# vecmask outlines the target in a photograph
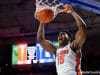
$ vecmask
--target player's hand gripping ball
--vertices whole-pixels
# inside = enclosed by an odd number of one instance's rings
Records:
[[[35,18],[41,23],[47,23],[51,22],[54,18],[54,11],[50,9],[42,9],[44,10],[40,10],[36,12],[35,13]]]

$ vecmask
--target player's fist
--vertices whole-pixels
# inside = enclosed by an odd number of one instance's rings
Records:
[[[65,13],[71,13],[73,10],[72,6],[68,4],[66,4],[62,7],[64,8],[63,11]]]

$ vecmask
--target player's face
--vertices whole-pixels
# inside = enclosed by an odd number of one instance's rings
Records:
[[[60,32],[58,36],[58,40],[60,44],[66,44],[64,43],[68,44],[69,40],[69,37],[67,33],[65,32]]]

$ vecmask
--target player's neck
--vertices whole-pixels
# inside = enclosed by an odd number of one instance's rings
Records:
[[[64,42],[66,43],[61,43],[59,44],[59,48],[65,47],[65,46],[69,44],[69,43]]]

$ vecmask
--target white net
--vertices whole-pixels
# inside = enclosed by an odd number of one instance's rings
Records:
[[[57,0],[36,0],[36,12],[38,12],[44,9],[51,9],[53,11],[55,16],[59,13],[61,12],[61,8],[63,4],[64,3],[61,3]]]
[[[51,6],[59,5],[61,3],[57,0],[36,0],[36,4],[42,5],[46,5]]]

